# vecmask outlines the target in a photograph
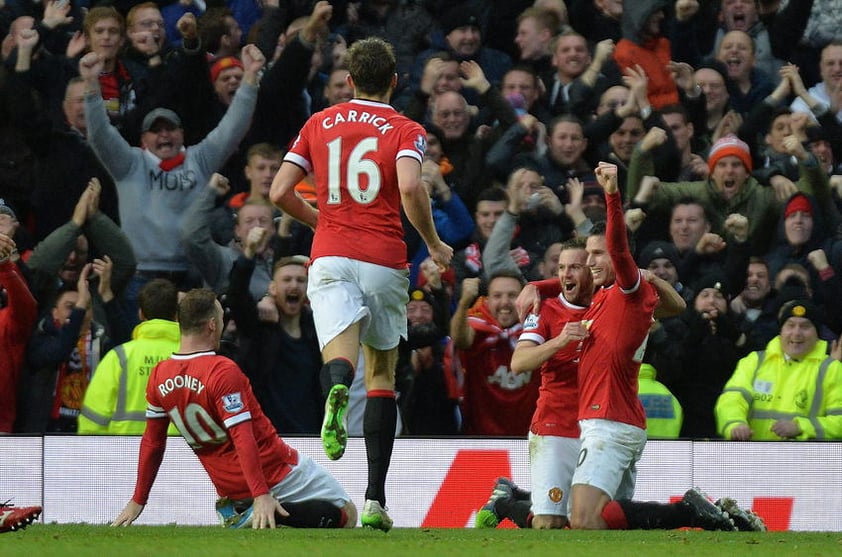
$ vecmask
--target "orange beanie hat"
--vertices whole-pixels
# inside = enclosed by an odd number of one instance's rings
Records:
[[[750,150],[747,144],[732,134],[717,140],[712,147],[708,156],[708,163],[710,172],[712,173],[718,161],[722,158],[728,156],[735,156],[739,158],[749,173],[753,171],[753,165]]]

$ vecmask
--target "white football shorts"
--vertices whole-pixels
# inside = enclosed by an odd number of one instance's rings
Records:
[[[290,473],[270,490],[272,495],[281,503],[295,503],[304,501],[317,500],[327,501],[339,508],[344,507],[351,499],[339,482],[324,468],[309,457],[299,452],[299,460],[297,465],[292,466]]]
[[[532,513],[536,515],[568,516],[569,493],[572,479],[575,469],[581,441],[576,438],[538,435],[530,432],[528,445],[530,462]]]
[[[624,423],[601,419],[588,419],[579,421],[581,445],[578,461],[571,485],[582,484],[598,487],[613,499],[631,499],[634,493],[636,478],[636,464],[642,455],[646,442],[646,430]]]
[[[383,352],[397,346],[401,337],[407,337],[406,306],[408,302],[409,279],[407,270],[400,270],[338,256],[318,257],[310,266],[307,293],[311,303],[317,334],[321,348],[354,323],[361,321],[361,343]]]

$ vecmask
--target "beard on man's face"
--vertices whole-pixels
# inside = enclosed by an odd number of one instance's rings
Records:
[[[442,335],[437,326],[433,322],[427,323],[410,324],[408,328],[408,339],[410,343],[417,348],[433,345],[440,339]]]

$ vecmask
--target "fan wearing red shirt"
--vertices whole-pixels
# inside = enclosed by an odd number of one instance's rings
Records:
[[[179,304],[178,316],[181,335],[179,351],[153,369],[147,387],[147,426],[141,441],[137,481],[133,497],[114,521],[112,526],[128,526],[141,515],[165,453],[168,425],[172,422],[199,458],[221,498],[216,504],[223,526],[234,527],[273,528],[278,524],[299,527],[353,527],[356,523],[356,508],[343,488],[326,470],[282,441],[257,402],[247,378],[232,360],[216,355],[223,327],[223,310],[212,291],[203,289],[190,291]]]
[[[368,464],[368,485],[361,520],[363,525],[388,531],[393,523],[385,511],[385,482],[392,451],[397,417],[394,376],[399,339],[407,336],[406,306],[408,301],[407,253],[400,216],[401,206],[427,246],[433,260],[444,269],[450,263],[452,248],[441,241],[434,227],[429,196],[421,181],[421,165],[426,147],[424,128],[395,111],[388,103],[397,82],[395,57],[391,46],[379,38],[357,41],[347,50],[348,81],[355,98],[313,115],[303,126],[273,182],[269,196],[284,212],[314,229],[308,290],[323,358],[322,387],[327,400],[321,438],[328,457],[336,460],[344,454],[347,438],[345,415],[350,387],[361,344],[365,358],[365,382],[367,397],[363,426]],[[311,171],[315,179],[317,204],[315,208],[295,194],[294,186]]]
[[[16,398],[26,355],[27,342],[37,320],[38,311],[36,301],[16,263],[17,247],[11,236],[15,231],[5,228],[4,232],[0,232],[0,348],[0,352],[3,356],[0,362],[0,435],[13,432],[13,428],[16,417]],[[10,217],[16,219],[12,222],[17,225],[16,217],[8,214],[12,211],[0,200],[0,216],[8,222]]]
[[[464,375],[463,395],[461,405],[463,420],[463,433],[467,435],[522,436],[527,435],[531,416],[535,409],[540,379],[537,373],[514,374],[510,367],[511,359],[522,328],[514,308],[514,301],[522,288],[523,280],[518,271],[500,270],[489,278],[486,296],[479,296],[480,278],[463,278],[460,297],[450,322],[450,333],[459,357]]]

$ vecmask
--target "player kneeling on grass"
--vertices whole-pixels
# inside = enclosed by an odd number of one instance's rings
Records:
[[[692,488],[685,493],[681,500],[674,503],[645,502],[633,501],[627,499],[612,501],[607,504],[602,514],[605,523],[602,529],[618,529],[622,530],[696,528],[707,530],[738,531],[766,531],[766,525],[762,518],[751,510],[740,507],[734,499],[725,497],[712,502],[707,495],[698,488]],[[477,512],[476,528],[495,528],[504,519],[508,519],[520,528],[536,528],[532,507],[533,493],[519,487],[509,478],[502,477],[497,479],[491,495],[486,504]],[[560,497],[563,490],[557,489]]]
[[[232,360],[216,354],[223,327],[223,309],[211,290],[197,289],[188,293],[179,304],[178,317],[181,334],[179,351],[153,369],[147,388],[147,425],[141,442],[137,480],[133,497],[111,526],[128,526],[137,519],[144,507],[165,452],[168,426],[171,420],[199,458],[220,496],[215,508],[224,527],[273,528],[277,525],[297,527],[328,528],[356,526],[357,511],[344,489],[326,470],[282,441],[271,423],[260,408],[247,378]]]
[[[630,254],[617,179],[617,165],[601,162],[594,172],[606,195],[607,220],[604,232],[597,225],[585,242],[588,262],[597,291],[581,318],[589,323],[584,332],[577,328],[576,337],[583,337],[577,372],[578,402],[581,447],[569,485],[556,485],[551,488],[559,502],[569,486],[570,502],[567,515],[573,529],[668,529],[694,527],[709,530],[766,530],[762,519],[750,511],[739,508],[733,499],[722,499],[715,504],[697,488],[689,489],[680,501],[671,504],[633,501],[636,467],[646,441],[645,413],[637,396],[637,379],[639,372],[639,347],[645,345],[656,306],[666,301],[677,310],[683,309],[684,302],[664,280],[641,274]],[[522,528],[530,522],[525,493],[508,480],[502,479],[497,482],[490,498],[477,515],[479,526],[495,526],[503,516],[512,517]],[[542,331],[535,320],[536,327],[526,327],[521,339],[530,339],[528,331],[534,329],[533,339],[539,340],[555,334]],[[532,350],[542,350],[531,363],[541,360],[554,346],[544,349],[533,340]],[[535,307],[536,303],[526,304],[519,298],[517,307]],[[540,508],[544,492],[535,497]],[[572,451],[558,451],[571,459]],[[564,279],[565,284],[574,285],[572,278]],[[556,290],[561,286],[557,280],[551,284]]]

